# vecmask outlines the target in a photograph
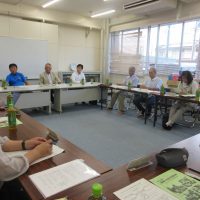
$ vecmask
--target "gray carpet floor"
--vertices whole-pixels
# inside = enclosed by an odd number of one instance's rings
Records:
[[[192,136],[200,132],[199,127],[189,128],[178,126],[176,126],[170,131],[163,130],[159,121],[154,128],[151,121],[149,119],[148,122],[145,126],[143,119],[136,118],[136,110],[131,110],[121,116],[115,111],[100,110],[100,106],[88,105],[71,105],[69,106],[65,106],[62,114],[54,112],[50,115],[44,113],[39,111],[29,111],[28,114],[29,114],[43,124],[50,128],[54,131],[61,134],[69,140],[94,156],[98,159],[103,161],[114,168],[126,163],[131,160],[150,153],[159,151],[168,146],[182,140]]]

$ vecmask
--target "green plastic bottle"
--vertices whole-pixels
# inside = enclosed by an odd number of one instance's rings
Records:
[[[81,81],[82,86],[83,85],[85,84],[85,80],[83,78]]]
[[[14,104],[13,101],[13,97],[11,92],[8,92],[7,97],[7,109],[11,103],[13,105]]]
[[[109,86],[109,79],[107,78],[105,82],[106,86]]]
[[[72,86],[72,79],[70,78],[69,82],[69,86]]]
[[[13,108],[13,104],[9,104],[8,109],[7,113],[8,111],[8,121],[9,129],[11,130],[16,129],[16,111],[14,107]]]
[[[3,79],[2,82],[2,87],[3,89],[7,89],[7,84],[6,80]]]
[[[200,89],[197,89],[196,92],[196,96],[195,97],[196,101],[199,101],[200,99]]]
[[[128,81],[128,90],[131,90],[132,86],[132,85],[131,81]]]
[[[163,95],[165,95],[165,90],[164,85],[162,85],[160,90],[160,94]]]
[[[90,200],[106,200],[107,199],[103,194],[103,186],[102,185],[98,183],[94,183],[92,186],[92,195],[87,199]]]

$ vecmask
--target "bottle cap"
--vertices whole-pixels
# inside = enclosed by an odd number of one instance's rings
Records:
[[[92,186],[92,193],[94,197],[94,198],[98,198],[102,196],[103,185],[102,187],[102,185],[98,183],[94,183]]]

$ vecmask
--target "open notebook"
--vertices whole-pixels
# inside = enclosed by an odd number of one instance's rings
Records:
[[[49,155],[45,157],[39,159],[32,163],[30,164],[33,165],[44,160],[48,159],[57,155],[65,151],[64,150],[64,149],[61,148],[55,145],[53,145],[52,148],[52,154]],[[5,153],[10,157],[19,156],[23,155],[22,156],[26,154],[29,150],[25,150],[23,151],[7,152]]]

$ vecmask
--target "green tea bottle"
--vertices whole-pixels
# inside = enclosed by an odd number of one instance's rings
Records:
[[[82,86],[83,85],[85,84],[85,80],[83,78],[81,81]]]
[[[13,105],[14,104],[13,101],[13,97],[11,92],[8,92],[7,97],[7,109],[11,103]]]
[[[2,82],[2,87],[3,89],[7,89],[7,84],[6,80],[3,79]]]
[[[131,81],[128,81],[128,90],[131,90],[132,86],[132,85]]]
[[[165,89],[163,83],[160,90],[160,94],[162,95],[165,95]]]
[[[92,186],[92,195],[87,199],[90,200],[106,200],[106,198],[103,194],[103,186],[102,185],[98,183],[94,183]]]
[[[13,104],[9,104],[8,109],[7,113],[8,111],[8,121],[9,129],[11,130],[16,129],[16,111],[13,106]]]
[[[196,96],[195,97],[196,101],[199,101],[200,99],[200,89],[197,89],[196,92]]]
[[[69,82],[69,86],[72,86],[72,79],[70,78]]]

